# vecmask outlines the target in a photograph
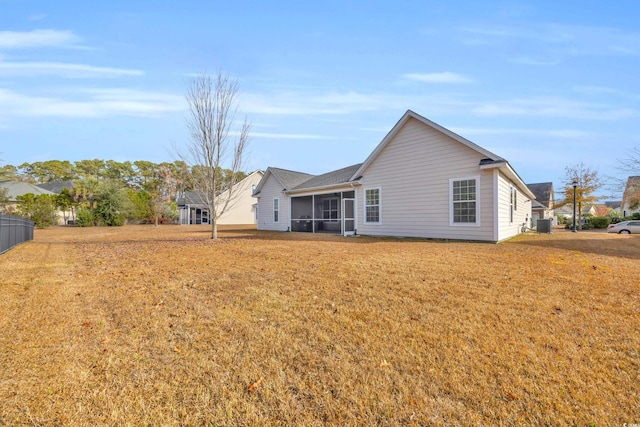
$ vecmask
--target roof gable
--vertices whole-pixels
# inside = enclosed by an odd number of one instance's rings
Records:
[[[253,194],[255,195],[259,194],[261,190],[270,176],[273,176],[283,188],[284,191],[291,189],[301,184],[305,181],[313,177],[313,175],[305,173],[272,167],[268,167],[255,189]]]
[[[410,110],[407,111],[367,158],[362,164],[360,168],[355,172],[351,179],[353,180],[363,174],[366,169],[378,156],[383,150],[387,146],[410,119],[414,119],[431,128],[446,135],[477,152],[487,159],[484,161],[489,161],[506,162],[502,158],[455,133]]]

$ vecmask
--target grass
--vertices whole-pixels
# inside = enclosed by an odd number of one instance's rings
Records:
[[[220,241],[208,240],[208,228],[171,226],[130,226],[118,228],[55,228],[36,231],[35,241],[17,247],[0,258],[0,425],[228,425],[591,425],[617,425],[640,422],[640,237],[585,232],[522,236],[500,245],[262,232],[251,230],[222,230]]]

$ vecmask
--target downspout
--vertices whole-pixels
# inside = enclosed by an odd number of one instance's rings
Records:
[[[499,170],[494,168],[493,173],[493,228],[494,226],[493,235],[493,240],[497,243],[500,239],[499,227],[500,225],[500,216],[499,191]]]
[[[357,235],[357,226],[358,222],[357,217],[357,208],[356,210],[357,205],[356,188],[352,182],[348,183],[353,190],[354,194],[354,207],[353,205],[354,213],[354,236]]]

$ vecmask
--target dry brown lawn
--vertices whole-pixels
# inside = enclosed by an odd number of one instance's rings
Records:
[[[115,426],[394,425],[619,425],[640,422],[640,236],[558,232],[550,235],[525,235],[499,245],[472,243],[260,232],[253,230],[223,230],[219,241],[210,241],[207,227],[128,226],[119,228],[55,228],[36,231],[36,239],[0,256],[0,426],[27,425]]]

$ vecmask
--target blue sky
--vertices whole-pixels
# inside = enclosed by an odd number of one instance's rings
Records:
[[[606,176],[618,176],[617,161],[640,142],[640,26],[640,3],[633,1],[445,1],[338,1],[306,2],[113,0],[108,2],[0,0],[0,159],[11,164],[57,159],[74,161],[85,159],[172,161],[171,147],[187,141],[185,89],[192,75],[205,71],[229,73],[237,78],[240,87],[239,112],[253,124],[247,171],[274,166],[317,174],[363,161],[408,108],[509,160],[526,183],[552,181],[559,187],[565,167],[581,161]]]

